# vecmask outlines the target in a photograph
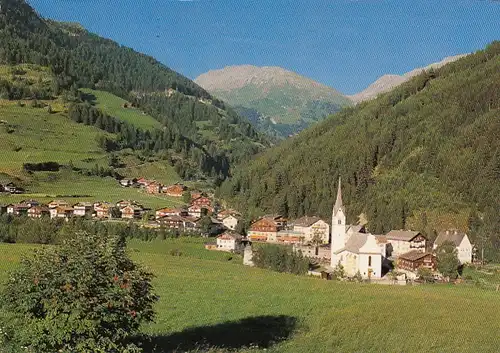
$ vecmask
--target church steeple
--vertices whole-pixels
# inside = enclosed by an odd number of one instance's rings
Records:
[[[333,211],[333,215],[336,215],[341,208],[344,213],[344,210],[342,198],[341,183],[341,178],[339,175],[338,189],[336,201],[334,205]]]

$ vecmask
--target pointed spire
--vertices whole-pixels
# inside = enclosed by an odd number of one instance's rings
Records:
[[[333,214],[336,215],[339,209],[343,209],[342,195],[341,188],[341,177],[339,177],[338,188],[337,196],[335,204],[333,210]]]

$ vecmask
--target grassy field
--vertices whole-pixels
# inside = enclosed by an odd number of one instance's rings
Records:
[[[137,157],[132,154],[128,155],[124,153],[120,157],[121,161],[125,164],[125,168],[118,168],[117,171],[128,178],[138,178],[143,177],[147,179],[156,180],[167,185],[182,181],[182,180],[176,172],[174,168],[164,160],[140,161]]]
[[[131,256],[155,273],[154,286],[161,299],[157,305],[158,316],[155,323],[144,328],[145,332],[156,335],[153,343],[162,348],[157,352],[188,351],[195,349],[193,342],[204,341],[207,346],[231,349],[240,352],[254,351],[279,352],[484,352],[498,352],[500,323],[500,293],[462,286],[441,286],[431,285],[414,287],[343,283],[277,273],[241,266],[239,257],[228,260],[229,254],[202,250],[203,239],[186,238],[147,243],[138,241],[129,242]],[[10,263],[18,261],[19,255],[29,250],[30,246],[0,244],[0,280],[6,279],[5,270],[11,267]],[[182,256],[170,256],[171,249],[180,249]],[[252,342],[260,345],[258,349],[246,349]]]
[[[123,105],[126,101],[108,92],[88,89],[81,89],[82,92],[95,97],[94,104],[103,111],[108,114],[143,129],[148,129],[161,128],[161,124],[156,120],[147,114],[143,114],[140,110],[133,108],[124,108]]]
[[[77,162],[89,158],[97,159],[102,158],[106,155],[98,146],[97,138],[105,133],[95,128],[75,123],[70,120],[61,113],[50,114],[43,108],[32,108],[27,105],[23,107],[18,106],[15,102],[0,101],[0,171],[15,176],[19,176],[22,168],[22,164],[28,162],[36,163],[37,162],[52,161],[66,164],[70,161]]]

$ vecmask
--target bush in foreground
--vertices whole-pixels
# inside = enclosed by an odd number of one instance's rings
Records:
[[[153,293],[151,283],[152,275],[144,271],[128,258],[125,252],[125,242],[123,238],[113,236],[91,235],[83,233],[65,242],[61,247],[48,247],[35,251],[32,257],[23,259],[19,267],[12,272],[1,295],[2,317],[0,317],[0,326],[6,333],[7,343],[15,351],[22,347],[24,352],[84,352],[129,353],[142,350],[129,339],[138,334],[141,323],[152,321],[154,316],[153,305],[157,298]]]

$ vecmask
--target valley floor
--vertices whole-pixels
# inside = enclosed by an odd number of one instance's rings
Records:
[[[212,352],[235,351],[298,352],[497,352],[500,345],[500,292],[488,291],[470,287],[434,285],[410,286],[388,286],[334,282],[267,271],[243,266],[239,256],[221,252],[212,252],[203,249],[204,238],[182,238],[173,240],[146,242],[134,240],[129,241],[130,254],[134,259],[148,267],[156,276],[154,283],[155,289],[160,298],[156,323],[145,327],[145,332],[153,335],[152,344],[162,348],[156,352],[191,351],[204,347],[213,347]],[[0,244],[0,281],[5,280],[7,270],[19,261],[20,256],[36,246]],[[182,256],[173,256],[171,250],[179,250]],[[253,343],[259,347],[249,348]]]

